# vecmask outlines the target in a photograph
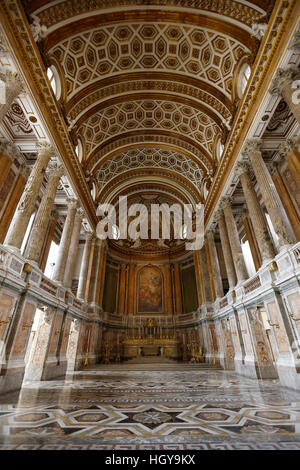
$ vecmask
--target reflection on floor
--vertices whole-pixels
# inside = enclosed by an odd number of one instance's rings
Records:
[[[73,378],[48,382],[27,383],[20,393],[0,396],[0,449],[217,449],[300,449],[300,392],[281,388],[277,380],[256,381],[219,370],[183,365],[131,365],[99,366],[74,373]]]

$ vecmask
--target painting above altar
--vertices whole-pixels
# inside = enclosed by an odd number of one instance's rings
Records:
[[[162,298],[162,276],[159,270],[151,266],[146,266],[140,270],[138,277],[138,313],[161,313],[163,305]]]

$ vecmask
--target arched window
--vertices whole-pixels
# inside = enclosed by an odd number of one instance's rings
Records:
[[[222,144],[221,139],[219,139],[217,145],[217,158],[219,161],[222,156],[224,149],[224,144]]]
[[[251,67],[246,63],[245,65],[244,63],[239,72],[237,87],[237,91],[239,99],[240,97],[241,99],[243,95],[247,85],[247,83],[250,77],[251,73]]]
[[[91,195],[94,201],[96,198],[96,187],[95,183],[92,184]]]
[[[47,70],[47,75],[51,86],[53,91],[56,98],[59,99],[61,95],[61,84],[60,80],[59,75],[55,66],[51,65]]]
[[[75,148],[75,151],[77,156],[79,160],[79,162],[82,162],[83,153],[83,149],[82,144],[80,139],[78,139],[78,142]]]

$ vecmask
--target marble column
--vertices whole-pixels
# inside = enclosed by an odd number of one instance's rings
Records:
[[[104,239],[101,247],[100,260],[101,267],[100,265],[101,271],[101,277],[99,277],[99,295],[97,298],[97,302],[101,309],[102,308],[104,291],[105,278],[106,274],[106,269],[107,249],[107,243]]]
[[[197,284],[198,304],[200,306],[202,305],[204,296],[201,267],[200,262],[200,254],[199,250],[195,250],[194,253],[194,260],[195,272]]]
[[[118,308],[118,313],[121,315],[125,313],[125,308],[126,288],[126,266],[125,264],[121,264],[120,271],[119,291]]]
[[[299,125],[300,123],[300,108],[298,100],[299,100],[299,90],[295,82],[296,80],[300,80],[300,70],[296,67],[292,67],[286,70],[282,69],[278,69],[275,77],[272,82],[269,93],[279,95],[285,100]]]
[[[58,282],[62,284],[64,280],[64,276],[68,255],[74,224],[74,222],[78,201],[74,199],[68,199],[68,210],[67,215],[64,226],[59,247],[57,259],[54,272],[53,279]]]
[[[262,264],[261,257],[260,253],[258,249],[257,242],[252,226],[251,222],[249,219],[249,215],[247,210],[244,210],[241,214],[246,236],[249,243],[250,248],[253,259],[254,265],[257,272],[259,268],[260,268]]]
[[[288,165],[295,180],[300,188],[300,144],[294,139],[288,139],[280,146],[278,151],[281,156],[285,156]]]
[[[100,267],[99,265],[100,263],[100,254],[102,242],[102,240],[98,239],[96,239],[95,244],[93,258],[91,276],[90,284],[89,301],[94,304],[96,304],[97,296],[98,279]]]
[[[4,211],[1,217],[0,222],[0,243],[4,243],[5,238],[12,220],[15,213],[16,209],[25,187],[26,183],[26,178],[21,172],[17,177],[17,178]]]
[[[85,296],[87,281],[88,270],[90,257],[91,245],[93,234],[89,232],[87,232],[85,236],[85,244],[82,259],[80,273],[79,277],[79,281],[77,293],[77,297],[84,300]]]
[[[270,171],[277,191],[277,192],[281,200],[286,213],[290,223],[296,239],[298,242],[300,239],[300,219],[298,213],[290,196],[290,194],[287,188],[280,172],[278,168],[278,163],[276,162],[271,165]]]
[[[224,216],[223,210],[218,210],[216,214],[216,219],[218,223],[222,249],[224,258],[226,271],[230,290],[233,289],[237,282],[237,279],[233,259],[231,250],[226,226]]]
[[[249,174],[249,163],[244,161],[238,163],[236,171],[239,177],[241,183],[249,213],[250,220],[251,220],[253,229],[259,248],[263,263],[274,258],[275,252],[268,229],[266,220],[263,214],[258,198],[251,181]]]
[[[70,245],[68,253],[68,257],[65,269],[64,280],[64,287],[71,289],[75,266],[77,261],[77,257],[79,245],[79,241],[80,235],[81,225],[84,213],[80,207],[76,212],[74,223],[73,231]]]
[[[264,161],[260,150],[261,146],[261,141],[257,140],[248,140],[245,145],[242,153],[249,158],[259,186],[262,197],[278,238],[279,244],[281,247],[293,243],[291,235],[283,216],[281,203],[275,188],[270,174]]]
[[[214,287],[216,296],[216,298],[220,298],[224,296],[224,292],[223,287],[221,274],[218,256],[214,238],[214,232],[211,230],[207,232],[207,238],[209,249],[210,259],[212,271]]]
[[[20,249],[30,218],[34,210],[35,205],[44,177],[45,171],[51,156],[54,152],[53,147],[47,143],[40,144],[37,158],[26,184],[12,221],[5,239],[4,244],[15,248]]]
[[[128,314],[130,315],[134,314],[134,303],[135,283],[135,277],[136,265],[132,264],[129,265],[129,269],[128,296]]]
[[[178,263],[173,264],[173,271],[174,287],[175,307],[175,314],[182,314],[182,299],[181,286],[180,271],[180,267]],[[196,271],[196,266],[195,268],[195,273]]]
[[[46,234],[51,213],[59,181],[63,173],[63,167],[55,163],[49,166],[49,179],[38,210],[30,236],[25,254],[25,257],[38,264]]]
[[[237,228],[234,218],[231,206],[231,198],[226,197],[222,199],[221,204],[224,211],[224,214],[231,251],[238,282],[245,281],[248,277],[248,275],[241,246],[241,245]]]
[[[8,174],[15,156],[19,156],[20,154],[19,149],[12,143],[5,139],[0,139],[0,156],[1,154],[0,161],[0,189]]]
[[[171,275],[170,264],[169,263],[165,265],[164,264],[165,282],[165,292],[166,306],[166,310],[167,314],[172,315],[173,313],[173,295],[172,290]]]
[[[288,139],[283,142],[279,147],[278,152],[281,158],[285,159],[293,176],[299,187],[300,187],[300,144],[297,138],[292,139]]]
[[[7,70],[4,72],[0,72],[0,80],[5,83],[5,103],[0,105],[0,122],[2,122],[5,115],[10,109],[13,102],[25,89],[25,87],[19,74]]]
[[[212,302],[213,298],[212,297],[212,293],[209,280],[209,275],[207,263],[205,247],[204,247],[199,251],[199,255],[201,270],[201,274],[203,285],[203,303]]]
[[[208,270],[209,278],[210,288],[212,295],[213,301],[217,300],[216,299],[216,296],[214,283],[213,276],[211,261],[209,246],[208,241],[206,235],[204,238],[204,246],[206,254],[206,261]]]
[[[56,211],[52,211],[49,222],[47,231],[46,238],[43,248],[40,260],[40,268],[44,273],[46,265],[51,245],[51,244],[53,240],[56,227],[57,217]]]

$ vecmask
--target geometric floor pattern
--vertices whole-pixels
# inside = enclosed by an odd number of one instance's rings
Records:
[[[199,370],[195,367],[189,369],[185,366],[175,365],[163,370],[152,370],[146,367],[141,370],[127,369],[125,365],[120,367],[96,366],[92,369],[76,372],[73,377],[65,380],[26,383],[20,393],[0,396],[0,449],[83,449],[204,449],[275,449],[300,450],[300,392],[282,388],[277,380],[258,381],[219,370]]]

